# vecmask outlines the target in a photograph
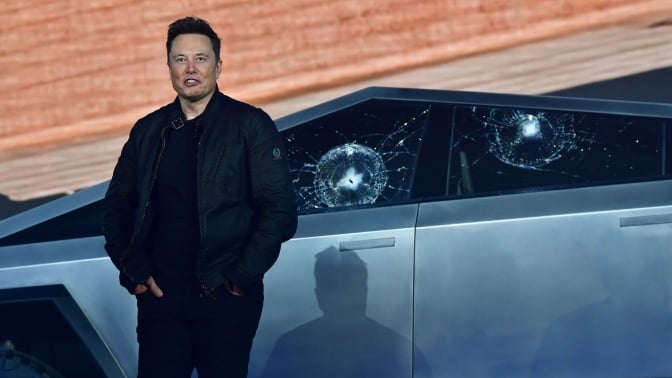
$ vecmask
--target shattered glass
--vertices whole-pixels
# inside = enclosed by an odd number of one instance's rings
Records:
[[[288,158],[300,213],[340,207],[410,201],[412,185],[415,197],[456,196],[474,194],[494,194],[541,190],[659,178],[665,174],[664,142],[666,121],[660,118],[611,114],[513,107],[459,105],[447,103],[372,99],[287,129],[282,133],[288,150]],[[424,152],[420,155],[421,143]]]
[[[374,203],[387,184],[388,177],[384,161],[379,153],[369,147],[355,143],[347,143],[333,148],[321,157],[317,164],[314,185],[316,195],[318,200],[330,207],[354,205]]]
[[[372,204],[378,202],[403,201],[409,198],[415,165],[422,138],[423,130],[431,105],[388,101],[382,104],[372,100],[297,126],[283,132],[288,152],[288,159],[295,189],[299,211],[309,211],[315,209]]]
[[[574,123],[573,113],[528,112],[516,109],[510,110],[493,109],[481,120],[487,136],[489,152],[502,162],[516,167],[533,169],[544,166],[562,157],[564,152],[573,150],[577,145],[579,138],[573,129]]]
[[[471,107],[455,107],[451,160],[450,191],[455,194],[497,192],[519,189],[527,190],[544,187],[562,187],[591,183],[625,181],[629,179],[659,176],[663,171],[662,144],[664,123],[660,120],[642,117],[516,108]]]

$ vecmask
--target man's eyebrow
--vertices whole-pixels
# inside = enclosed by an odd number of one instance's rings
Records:
[[[194,56],[203,55],[209,55],[208,52],[197,52],[193,54]],[[174,53],[175,56],[183,56],[190,55],[192,54],[184,53]]]
[[[171,53],[171,57],[185,57],[190,55],[191,54],[183,53]],[[211,55],[206,52],[199,52],[192,55],[193,56],[203,56],[207,57]]]

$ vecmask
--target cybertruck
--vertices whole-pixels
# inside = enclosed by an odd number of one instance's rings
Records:
[[[672,127],[672,105],[534,96],[372,87],[276,120],[286,142],[300,216],[296,237],[284,244],[277,264],[266,275],[265,308],[252,352],[249,377],[422,377],[672,376]],[[45,376],[84,377],[133,377],[136,367],[135,300],[118,285],[117,272],[104,253],[101,232],[101,201],[108,183],[102,183],[0,222],[0,343],[0,377],[10,377],[21,369],[39,371]]]

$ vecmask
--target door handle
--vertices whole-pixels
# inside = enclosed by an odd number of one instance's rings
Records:
[[[620,227],[642,226],[649,225],[663,224],[672,223],[672,213],[663,214],[647,215],[640,216],[624,217],[620,218]]]
[[[389,237],[383,238],[361,240],[345,242],[341,242],[339,245],[339,251],[343,252],[346,251],[350,251],[366,249],[382,248],[389,247],[393,247],[395,244],[395,237]]]

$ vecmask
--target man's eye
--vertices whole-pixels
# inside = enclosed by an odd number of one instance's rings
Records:
[[[206,58],[204,57],[197,57],[196,60],[198,62],[205,62],[206,60]]]

